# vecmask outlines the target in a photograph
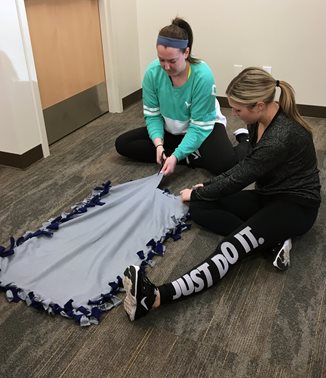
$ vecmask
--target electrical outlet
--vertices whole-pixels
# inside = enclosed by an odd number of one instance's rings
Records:
[[[262,66],[263,69],[267,72],[271,74],[272,72],[272,66]]]

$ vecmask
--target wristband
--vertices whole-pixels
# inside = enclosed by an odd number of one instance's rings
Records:
[[[154,147],[157,148],[160,146],[164,147],[163,146],[163,144],[158,144],[158,145]]]

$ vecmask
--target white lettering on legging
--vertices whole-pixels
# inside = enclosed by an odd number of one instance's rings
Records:
[[[226,258],[230,264],[235,264],[238,259],[239,256],[237,250],[232,243],[228,242],[223,242],[221,245],[221,251]]]
[[[237,261],[239,257],[237,250],[233,244],[229,242],[223,242],[220,247],[221,249],[222,254],[218,254],[212,257],[212,259],[211,259],[215,264],[218,269],[220,277],[220,280],[227,272],[229,267],[229,263],[234,265]]]
[[[195,292],[201,291],[205,286],[204,281],[201,276],[201,272],[203,272],[205,276],[207,283],[207,287],[212,286],[213,282],[211,274],[208,268],[208,263],[205,263],[190,272],[190,274],[187,274],[177,280],[172,282],[176,293],[173,297],[173,300],[178,299],[182,295],[186,296],[191,294]]]
[[[208,287],[212,286],[213,282],[208,263],[203,263],[202,265],[193,270],[188,274],[186,274],[172,283],[175,290],[175,295],[173,296],[173,300],[180,298],[182,295],[187,296],[195,292],[201,291],[206,286],[200,272],[204,273]],[[219,271],[220,279],[226,274],[229,268],[229,264],[233,265],[239,260],[239,254],[235,246],[231,242],[227,241],[226,242],[222,242],[220,246],[221,252],[213,256],[211,260],[215,265]],[[258,241],[252,233],[251,228],[248,226],[233,236],[239,241],[246,253],[258,247]],[[249,244],[248,241],[251,241],[252,249]]]
[[[228,270],[228,263],[225,257],[221,254],[214,255],[211,259],[215,264],[218,269],[220,277],[221,278],[225,275]]]
[[[245,236],[248,238],[251,243],[254,249],[258,247],[258,243],[254,235],[252,234],[251,229],[248,225],[247,227],[234,236],[241,244],[245,250],[246,253],[248,253],[251,249],[248,243],[244,237]]]

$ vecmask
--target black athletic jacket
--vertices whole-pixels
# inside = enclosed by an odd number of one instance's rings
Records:
[[[320,183],[315,150],[311,133],[293,120],[287,118],[283,111],[279,110],[265,131],[259,142],[256,143],[257,137],[258,123],[248,126],[250,142],[252,149],[246,158],[229,170],[204,183],[204,187],[192,190],[191,200],[203,200],[212,201],[224,196],[238,191],[255,182],[255,188],[257,192],[265,196],[272,196],[276,198],[287,198],[307,206],[318,207],[320,203]]]

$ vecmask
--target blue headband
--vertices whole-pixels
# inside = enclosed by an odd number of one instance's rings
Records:
[[[157,45],[162,45],[168,47],[178,48],[183,49],[187,47],[188,47],[188,40],[178,39],[167,37],[161,36],[159,35],[157,39]]]

